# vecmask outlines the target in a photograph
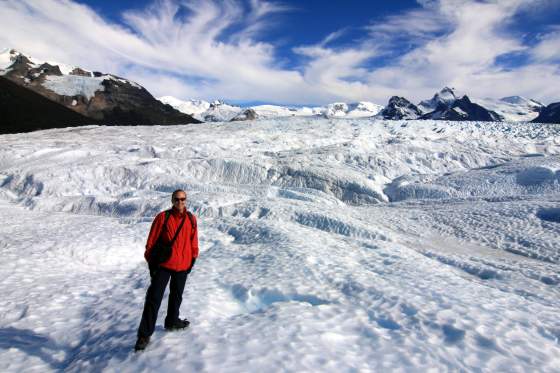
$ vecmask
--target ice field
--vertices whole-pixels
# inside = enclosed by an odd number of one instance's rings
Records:
[[[142,371],[241,372],[382,372],[389,371],[560,372],[560,126],[529,123],[502,123],[300,118],[160,127],[81,127],[0,136],[0,371],[138,372]],[[150,225],[156,213],[170,206],[170,193],[178,187],[187,190],[189,207],[198,217],[201,256],[187,281],[181,312],[192,324],[185,332],[166,333],[163,328],[165,296],[151,345],[142,353],[132,352],[149,278],[142,254]]]

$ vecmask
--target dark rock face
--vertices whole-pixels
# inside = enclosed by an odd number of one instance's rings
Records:
[[[258,116],[254,109],[247,109],[230,120],[233,121],[239,121],[254,120],[258,118]]]
[[[36,130],[98,124],[98,121],[86,117],[60,104],[56,103],[41,95],[23,87],[7,79],[0,77],[0,111],[2,119],[0,122],[0,134],[29,132]]]
[[[115,125],[169,125],[195,123],[199,123],[199,121],[186,114],[180,112],[169,105],[164,104],[157,100],[145,89],[139,86],[134,86],[126,80],[120,78],[103,80],[102,84],[105,90],[101,91],[97,91],[95,95],[84,107],[86,116],[97,119],[103,123]]]
[[[556,103],[553,103],[541,109],[539,116],[533,120],[533,122],[542,123],[560,123],[560,102]]]
[[[93,74],[82,69],[78,67],[76,67],[69,73],[72,75],[83,76],[88,77],[92,77],[93,75]]]
[[[465,95],[460,99],[458,99],[449,104],[442,102],[439,103],[435,110],[420,117],[420,119],[448,120],[453,121],[500,121],[502,118],[496,112],[488,110],[477,104],[471,102],[469,98]]]
[[[418,107],[403,97],[394,96],[390,98],[387,106],[381,111],[379,115],[386,119],[396,120],[407,119],[414,119],[418,118],[422,114]]]
[[[13,63],[5,72],[4,77],[21,86],[45,97],[101,124],[116,125],[169,125],[195,123],[201,123],[189,115],[180,112],[168,105],[164,104],[157,100],[144,88],[125,79],[112,75],[95,72],[91,73],[80,68],[75,68],[70,74],[65,76],[58,67],[45,63],[38,65],[34,64],[25,56],[12,50],[14,58]],[[81,94],[70,95],[60,94],[48,88],[44,84],[47,79],[54,76],[64,78],[80,79],[77,84],[86,84],[100,85],[100,89],[95,91],[92,97],[87,97]],[[70,85],[74,82],[69,80],[60,83]]]

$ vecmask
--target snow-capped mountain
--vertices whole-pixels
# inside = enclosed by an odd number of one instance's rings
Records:
[[[219,122],[230,121],[238,115],[243,112],[243,108],[235,105],[231,105],[221,100],[216,100],[209,104],[208,110],[198,114],[198,116],[202,121],[209,122]]]
[[[88,118],[29,89],[27,89],[9,80],[0,77],[0,134],[29,132],[34,130],[77,126],[99,124],[95,119]]]
[[[529,121],[536,118],[543,107],[541,103],[518,96],[505,97],[499,100],[485,99],[472,101],[465,95],[460,98],[454,88],[445,87],[430,99],[421,101],[417,106],[402,97],[393,96],[386,107],[365,101],[354,103],[337,102],[320,107],[287,107],[275,105],[261,105],[245,108],[218,100],[211,102],[200,100],[181,100],[171,96],[163,96],[156,101],[149,92],[135,82],[110,74],[88,71],[79,67],[51,62],[41,62],[13,50],[5,50],[0,53],[0,76],[85,116],[101,123],[114,124],[175,124],[202,121],[211,122],[216,121],[247,120],[299,116],[322,116],[328,118],[366,118],[378,116],[387,119],[417,119],[487,121]]]
[[[164,96],[157,98],[158,100],[173,107],[177,110],[183,113],[196,117],[200,114],[206,112],[210,107],[210,103],[206,101],[202,100],[196,100],[192,99],[186,101],[180,100],[172,96]],[[202,118],[196,118],[200,120]]]
[[[322,107],[296,107],[298,108],[280,106],[276,105],[259,105],[257,106],[253,106],[251,107],[257,114],[260,118],[274,118],[302,116],[302,117],[317,116],[321,115],[325,109]]]
[[[254,120],[258,119],[258,116],[254,109],[250,108],[244,110],[231,119],[230,121],[241,121]]]
[[[407,119],[415,119],[419,117],[422,113],[420,109],[415,105],[403,97],[394,96],[389,99],[388,105],[378,114],[384,119],[396,120]]]
[[[421,101],[418,105],[418,109],[423,113],[420,119],[447,120],[489,121],[499,121],[503,118],[498,114],[478,104],[472,102],[466,94],[460,97],[454,88],[445,87],[438,92],[430,99]]]
[[[489,110],[491,110],[497,113],[506,121],[523,121],[527,122],[536,118],[544,107],[542,103],[532,99],[528,99],[521,96],[511,96],[498,99],[485,98],[483,99],[473,99],[474,102]]]
[[[323,116],[329,118],[353,118],[372,117],[378,114],[383,108],[383,106],[368,102],[362,102],[346,104],[342,102],[329,104],[323,107],[288,107],[276,105],[258,105],[245,108],[228,104],[221,100],[217,100],[211,103],[203,100],[183,100],[170,96],[157,98],[164,103],[168,104],[180,111],[203,121],[230,121],[235,118],[239,120],[244,117],[242,114],[247,109],[253,110],[257,118],[274,118],[300,116],[304,117],[311,116]],[[248,118],[254,117],[249,114]]]
[[[324,110],[323,113],[324,116],[330,118],[336,118],[345,117],[349,110],[349,108],[347,104],[342,102],[337,102],[339,103],[332,103],[327,105]]]
[[[194,118],[156,100],[146,89],[134,82],[114,75],[88,71],[78,67],[55,63],[43,62],[38,61],[12,49],[1,51],[0,56],[0,78],[7,79],[87,117],[106,124],[135,125],[142,124],[146,125],[159,124],[182,124],[198,122]]]
[[[378,114],[383,110],[384,106],[370,102],[362,101],[357,103],[349,104],[349,110],[346,116],[348,118],[373,117]]]
[[[560,123],[560,102],[556,103],[553,103],[543,108],[537,118],[534,119],[533,122],[544,123]]]
[[[502,118],[498,114],[479,105],[471,102],[468,96],[464,95],[461,99],[457,99],[450,103],[440,102],[434,111],[424,114],[421,119],[445,120],[460,121],[501,121]]]
[[[209,122],[216,122],[229,121],[238,115],[243,112],[243,108],[238,106],[229,104],[222,100],[215,100],[211,102],[203,100],[192,99],[188,100],[182,100],[172,96],[163,96],[156,99],[171,106],[181,112],[192,116],[200,121]]]
[[[476,98],[472,99],[462,93],[460,96],[454,88],[445,87],[434,95],[431,99],[422,101],[418,104],[418,108],[423,112],[425,118],[439,120],[486,120],[484,119],[496,121],[502,120],[509,121],[529,121],[537,117],[539,112],[543,106],[540,102],[519,96],[513,96],[496,99],[487,98],[481,99]],[[465,101],[465,95],[467,97],[469,102]]]
[[[456,96],[456,92],[454,88],[445,87],[441,91],[437,93],[430,99],[421,101],[417,106],[424,114],[434,111],[436,108],[442,104],[446,106],[450,106],[459,98]]]
[[[363,102],[353,103],[348,104],[343,102],[328,104],[322,111],[323,115],[328,118],[353,118],[372,117],[378,114],[384,107],[370,102]]]

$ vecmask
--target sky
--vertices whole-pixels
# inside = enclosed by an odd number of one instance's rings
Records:
[[[560,0],[500,0],[486,1],[464,0],[325,1],[201,0],[98,1],[90,0],[0,0],[0,48],[14,48],[39,60],[55,61],[122,76],[140,83],[155,96],[171,95],[181,99],[222,99],[233,103],[256,102],[294,105],[365,101],[385,104],[392,95],[403,96],[414,102],[428,98],[447,85],[472,97],[491,98],[520,95],[547,103],[560,101],[560,19]]]

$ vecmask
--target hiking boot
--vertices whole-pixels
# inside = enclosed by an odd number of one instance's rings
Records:
[[[182,319],[177,319],[176,321],[171,324],[166,324],[165,327],[166,330],[169,331],[179,330],[184,329],[188,327],[190,323],[187,319],[181,320]]]
[[[137,341],[134,348],[135,351],[141,351],[145,349],[146,348],[150,341],[150,337],[138,337]]]

